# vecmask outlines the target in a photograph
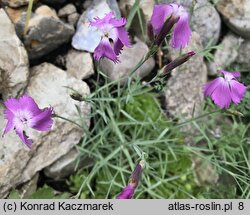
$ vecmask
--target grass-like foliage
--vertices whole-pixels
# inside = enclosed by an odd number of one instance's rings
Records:
[[[94,158],[95,164],[90,168],[79,171],[76,175],[70,177],[68,184],[72,192],[77,194],[77,197],[86,198],[114,198],[126,184],[131,172],[139,160],[145,159],[147,163],[140,185],[137,190],[135,198],[236,198],[249,198],[249,152],[249,127],[233,117],[228,118],[226,113],[211,111],[209,104],[201,116],[189,120],[185,123],[179,124],[166,116],[163,112],[157,94],[152,93],[150,88],[146,87],[138,81],[134,81],[128,88],[120,85],[116,82],[104,83],[101,87],[96,83],[96,90],[84,100],[91,105],[92,111],[91,117],[93,124],[90,130],[85,130],[85,135],[82,142],[78,147],[81,156],[89,156]],[[184,135],[180,128],[190,123],[197,131],[193,138],[194,146],[186,146]],[[231,186],[225,189],[223,180],[230,181]],[[100,79],[107,80],[106,76]],[[220,134],[215,134],[218,129]],[[225,124],[225,120],[230,121]]]

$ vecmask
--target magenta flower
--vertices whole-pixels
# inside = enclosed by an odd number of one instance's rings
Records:
[[[155,5],[151,19],[151,23],[155,34],[158,35],[161,31],[166,21],[171,15],[173,19],[178,19],[177,23],[176,23],[174,28],[171,42],[171,46],[174,48],[178,48],[180,47],[185,48],[189,42],[191,34],[191,31],[189,25],[189,16],[186,10],[180,5],[178,5],[173,3],[171,4],[163,4]]]
[[[39,131],[47,131],[51,129],[53,122],[52,117],[52,113],[53,109],[52,107],[41,110],[32,98],[26,95],[24,95],[18,99],[12,98],[7,99],[4,103],[6,108],[4,111],[5,118],[8,120],[7,124],[2,136],[6,135],[13,128],[24,144],[26,144],[30,149],[33,142],[28,137],[25,132],[25,127],[29,127],[35,129]]]
[[[130,178],[128,185],[124,188],[123,189],[121,193],[117,195],[116,199],[129,199],[133,198],[134,193],[139,183],[140,177],[145,164],[144,165],[144,161],[141,161],[136,167]]]
[[[238,105],[245,95],[246,91],[246,86],[237,81],[236,77],[240,77],[240,73],[238,72],[232,72],[232,73],[222,70],[218,71],[223,74],[224,78],[223,77],[219,77],[212,81],[204,85],[204,95],[210,97],[211,97],[215,104],[219,106],[221,109],[229,107],[231,102],[232,102]]]
[[[101,19],[97,17],[94,22],[90,22],[90,26],[94,26],[101,32],[102,36],[99,45],[95,48],[94,52],[94,56],[95,60],[99,60],[104,57],[106,57],[116,63],[120,60],[118,60],[118,55],[120,54],[123,47],[124,46],[130,47],[130,45],[128,33],[125,29],[126,20],[125,18],[117,19],[114,18],[114,14],[115,13],[111,12],[105,15],[105,17]]]

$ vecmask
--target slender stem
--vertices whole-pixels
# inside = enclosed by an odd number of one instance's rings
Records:
[[[74,121],[64,117],[60,116],[56,114],[53,114],[53,117],[62,119],[66,121],[70,122],[76,125],[81,128],[83,127],[79,124],[75,122]]]
[[[29,0],[29,2],[27,12],[26,20],[24,30],[24,34],[23,32],[24,36],[27,34],[29,22],[31,16],[33,4],[33,0]]]
[[[202,115],[189,119],[187,121],[180,123],[173,127],[178,127],[182,126],[191,122],[202,118],[215,113],[221,112],[221,110],[217,110],[215,111],[211,111],[213,112],[206,113]]]

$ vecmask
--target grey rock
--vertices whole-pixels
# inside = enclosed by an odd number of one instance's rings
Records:
[[[203,46],[206,47],[211,41],[211,44],[215,44],[217,43],[220,36],[221,26],[221,20],[219,14],[215,8],[209,1],[199,0],[198,0],[196,6],[195,4],[194,9],[193,16],[191,16],[191,29],[196,32],[201,36]]]
[[[67,19],[69,20],[67,20],[70,25],[76,26],[77,22],[79,19],[80,15],[77,13],[72,13],[74,14],[70,14]]]
[[[66,59],[66,67],[68,72],[73,76],[78,79],[85,79],[94,74],[94,67],[92,58],[90,54],[85,52],[81,52],[76,50],[71,49],[67,54]]]
[[[46,167],[44,171],[45,175],[56,180],[62,179],[72,174],[78,169],[79,169],[93,165],[94,161],[93,159],[86,157],[79,157],[79,153],[78,152],[74,147],[71,151],[59,159],[54,163],[48,167]],[[79,162],[78,160],[79,158]]]
[[[203,99],[202,86],[206,83],[207,77],[207,71],[205,63],[202,56],[197,54],[193,57],[187,62],[174,70],[173,69],[172,75],[168,81],[167,85],[167,89],[165,93],[166,106],[166,110],[172,115],[181,119],[192,117],[194,108],[195,110],[194,115],[199,114],[201,106]],[[192,32],[191,40],[189,46],[182,51],[185,53],[194,50],[194,51],[202,49],[202,45],[200,36],[196,32]],[[177,57],[178,55],[177,51],[171,54],[173,59]]]
[[[154,0],[142,0],[144,1],[140,1],[140,7],[141,17],[143,25],[142,24],[143,29],[142,30],[140,26],[141,26],[139,17],[136,15],[133,20],[130,28],[131,28],[140,39],[145,40],[147,35],[147,27],[152,15],[155,2]],[[135,0],[122,0],[124,1],[119,1],[119,6],[124,17],[128,17],[129,14],[135,2]]]
[[[229,66],[235,61],[238,55],[239,50],[243,50],[241,49],[244,48],[244,45],[242,46],[241,47],[242,39],[232,33],[228,33],[223,39],[221,43],[220,44],[220,48],[215,51],[214,57],[214,61],[208,63],[208,73],[210,76],[214,76],[218,75],[218,70],[227,68]]]
[[[250,69],[250,40],[245,40],[241,45],[239,49],[239,52],[237,57],[235,61],[235,63],[239,64],[239,65],[245,69]]]
[[[12,130],[5,138],[1,138],[0,151],[0,198],[6,195],[9,191],[11,189],[30,180],[36,173],[55,162],[63,156],[70,152],[75,145],[78,144],[84,134],[83,130],[76,125],[67,121],[58,118],[54,118],[54,124],[52,130],[48,132],[39,132],[33,129],[27,132],[34,142],[31,151],[24,146]],[[32,76],[27,89],[27,93],[34,98],[41,108],[50,105],[54,108],[54,112],[58,115],[72,120],[77,123],[85,123],[88,127],[89,123],[88,119],[90,112],[90,107],[86,103],[73,100],[69,95],[70,91],[69,88],[72,88],[83,95],[89,94],[89,88],[87,84],[69,75],[64,71],[48,63],[44,63],[31,69]],[[2,130],[5,124],[1,109],[0,114],[0,129]],[[76,104],[80,109],[83,116],[80,118],[75,106]],[[83,122],[79,119],[83,117],[87,118],[85,122]]]
[[[148,48],[146,44],[139,40],[137,40],[135,44],[133,44],[132,48],[130,48],[124,47],[124,48],[119,57],[120,62],[116,64],[109,60],[110,59],[103,58],[100,62],[100,67],[102,71],[103,72],[108,76],[111,81],[122,79],[120,83],[125,83],[130,73],[137,64],[147,53],[149,49]],[[137,71],[136,74],[140,76],[140,77],[144,77],[150,73],[154,67],[155,66],[155,62],[153,58],[151,58],[145,62]]]
[[[76,7],[72,4],[68,4],[62,8],[58,11],[58,15],[61,19],[61,17],[66,17],[72,14],[77,12],[76,9]]]
[[[15,8],[26,5],[29,3],[29,0],[2,0],[2,4],[3,2],[4,4],[9,6]]]
[[[216,4],[217,10],[221,13],[224,20],[228,27],[237,34],[245,38],[250,39],[250,1],[248,0],[221,0]]]
[[[103,18],[106,14],[113,10],[113,5],[117,4],[116,1],[98,0],[94,0],[90,7],[83,13],[78,21],[77,26],[77,30],[72,40],[72,45],[75,49],[80,50],[91,52],[94,52],[94,50],[100,42],[101,36],[100,32],[95,30],[97,29],[93,27],[89,27],[89,22],[94,20],[95,17]],[[120,14],[119,10],[115,10],[115,13],[118,18]]]
[[[0,56],[0,94],[5,98],[12,96],[16,96],[23,91],[26,86],[28,81],[29,71],[29,66],[28,57],[25,49],[22,43],[16,35],[14,27],[9,18],[3,9],[0,9],[0,24],[1,28],[0,35],[0,51],[1,49]]]
[[[31,180],[23,184],[21,188],[19,190],[21,200],[22,199],[26,199],[30,198],[30,197],[37,189],[37,185],[39,177],[39,173],[36,173],[35,176],[33,176]]]
[[[61,46],[61,45],[70,41],[71,37],[74,33],[74,28],[70,25],[66,24],[59,19],[54,11],[50,9],[46,6],[40,6],[36,11],[33,17],[30,19],[28,31],[24,38],[24,43],[27,49],[30,59],[36,59],[41,57],[47,54],[57,48]]]

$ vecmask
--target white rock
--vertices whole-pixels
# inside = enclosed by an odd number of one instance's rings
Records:
[[[85,79],[94,74],[94,68],[93,61],[90,53],[82,52],[72,49],[67,53],[66,60],[66,67],[68,72],[76,78],[82,80],[80,79]]]
[[[73,4],[68,4],[62,8],[58,11],[58,16],[61,17],[65,17],[70,16],[68,15],[75,13],[76,11],[77,13],[76,8]]]
[[[202,91],[202,86],[206,83],[207,77],[207,69],[203,57],[197,54],[188,61],[171,72],[171,76],[167,83],[167,89],[165,93],[166,107],[167,112],[176,117],[192,117],[193,111],[195,107],[195,116],[200,112],[200,108],[204,97]],[[196,32],[192,32],[192,35],[190,43],[183,51],[183,53],[190,51],[202,50],[201,38]],[[172,54],[173,59],[178,56],[178,52]]]
[[[147,53],[149,49],[148,48],[146,44],[139,40],[137,40],[135,44],[133,44],[131,48],[124,47],[119,57],[120,62],[116,63],[117,64],[113,63],[110,59],[104,58],[100,61],[100,67],[102,71],[103,72],[109,77],[111,81],[121,79],[121,83],[125,83],[127,78],[131,72],[139,62]],[[150,73],[154,67],[155,66],[155,62],[153,58],[149,58],[135,73],[141,77],[144,77]]]
[[[3,139],[1,137],[0,152],[0,198],[6,195],[9,191],[11,189],[30,180],[37,172],[52,164],[63,156],[70,152],[75,145],[78,144],[84,133],[82,129],[73,123],[57,118],[55,118],[52,130],[48,132],[40,132],[33,130],[27,132],[34,142],[32,149],[28,150],[20,141],[13,131]],[[50,105],[53,107],[56,114],[79,123],[86,123],[88,127],[89,122],[88,117],[90,112],[90,108],[86,103],[73,100],[69,95],[70,91],[67,87],[73,88],[83,95],[89,94],[89,88],[87,84],[69,75],[64,71],[48,63],[44,63],[31,69],[32,76],[27,89],[27,93],[32,96],[41,108]],[[79,105],[82,115],[87,118],[85,122],[81,122],[77,111],[75,105]],[[0,129],[2,130],[5,124],[3,121],[2,110],[0,113]]]
[[[95,16],[96,17],[103,18],[105,15],[111,11],[111,7],[107,2],[106,0],[99,0],[101,1],[94,0],[91,6],[83,13],[78,21],[77,26],[77,30],[72,40],[72,45],[75,49],[80,50],[91,52],[93,53],[95,48],[96,48],[99,43],[101,39],[101,35],[100,31],[96,31],[95,27],[89,27],[90,21],[94,21]],[[117,16],[120,14],[116,15]]]
[[[248,0],[224,0],[222,1],[218,1],[216,5],[218,10],[222,15],[226,24],[227,24],[229,28],[237,34],[245,38],[250,39],[250,1]]]
[[[4,10],[0,8],[0,24],[1,28],[0,35],[0,51],[1,49],[0,56],[0,94],[5,98],[11,95],[16,96],[22,91],[27,84],[29,72],[29,66],[28,57],[25,49],[23,45],[17,36],[14,27]]]
[[[242,39],[232,33],[228,33],[223,39],[219,46],[222,48],[217,49],[214,55],[214,61],[209,63],[208,64],[208,71],[209,75],[214,76],[218,75],[218,70],[227,68],[229,66],[235,61],[238,55],[238,53],[240,49],[242,41]]]

